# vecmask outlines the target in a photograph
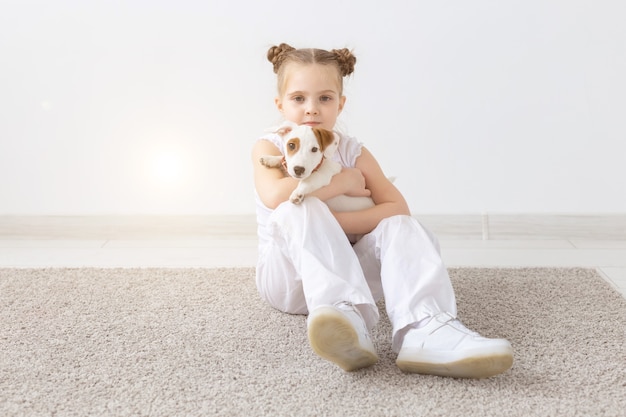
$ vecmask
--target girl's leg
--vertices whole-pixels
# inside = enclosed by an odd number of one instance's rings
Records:
[[[395,216],[382,221],[376,229],[361,239],[355,247],[367,278],[373,289],[381,288],[386,300],[387,311],[393,326],[392,347],[398,353],[397,364],[403,371],[457,377],[481,378],[496,375],[509,369],[513,361],[513,353],[510,343],[504,339],[488,339],[466,328],[456,317],[456,302],[450,279],[441,259],[437,240],[411,216]]]
[[[368,331],[378,321],[378,311],[356,256],[346,236],[327,206],[318,199],[309,197],[297,206],[289,202],[279,206],[270,217],[269,228],[270,242],[261,254],[257,269],[257,285],[262,296],[278,309],[292,313],[303,313],[310,312],[308,320],[308,336],[312,347],[318,355],[337,364],[347,372],[374,364],[378,359]]]
[[[358,260],[345,234],[325,203],[316,198],[308,197],[299,206],[288,202],[282,204],[272,213],[268,226],[271,240],[261,251],[257,268],[257,286],[262,297],[279,310],[296,314],[305,314],[319,306],[348,302],[356,306],[363,317],[368,328],[372,328],[378,320],[378,311]]]
[[[360,239],[354,246],[369,285],[376,300],[384,295],[387,311],[393,327],[393,349],[397,352],[400,346],[404,332],[408,326],[434,316],[443,311],[456,316],[456,300],[449,276],[441,258],[437,240],[431,233],[421,226],[417,220],[410,216],[394,216],[381,221],[373,231]]]

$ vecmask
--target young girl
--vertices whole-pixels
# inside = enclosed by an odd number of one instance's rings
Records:
[[[373,365],[379,359],[368,333],[380,317],[375,301],[384,296],[388,315],[393,326],[392,349],[398,353],[396,364],[402,371],[456,377],[482,378],[500,374],[511,367],[513,359],[512,348],[507,340],[485,338],[465,327],[456,317],[456,301],[449,277],[441,259],[437,240],[413,218],[401,193],[387,178],[371,153],[352,137],[340,134],[339,148],[334,158],[344,167],[328,185],[307,196],[301,204],[293,204],[287,200],[298,181],[288,176],[280,168],[267,168],[258,161],[262,155],[282,155],[281,136],[269,133],[255,142],[252,153],[256,194],[259,247],[256,283],[261,296],[276,309],[293,314],[308,314],[307,325],[310,344],[318,355],[349,371]],[[267,56],[278,78],[278,94],[275,105],[287,121],[332,130],[344,107],[343,78],[353,72],[356,59],[349,50],[296,49],[286,44],[270,47]],[[332,212],[323,201],[341,194],[371,197],[376,206],[356,212]],[[364,235],[356,242],[350,242],[347,236]]]

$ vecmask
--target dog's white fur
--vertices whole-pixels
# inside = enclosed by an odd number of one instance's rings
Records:
[[[285,167],[289,175],[300,180],[299,184],[290,196],[289,200],[295,204],[301,203],[306,195],[330,183],[332,176],[341,171],[341,165],[331,158],[338,148],[340,137],[337,133],[318,128],[287,122],[274,131],[282,137],[284,157],[284,165],[282,156],[265,155],[260,158],[260,163],[269,168]],[[368,208],[375,205],[370,197],[351,197],[340,195],[325,201],[333,211],[350,211]]]

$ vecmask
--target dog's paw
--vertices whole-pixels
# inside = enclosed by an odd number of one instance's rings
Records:
[[[264,155],[259,158],[259,162],[264,166],[268,168],[272,168],[281,167],[282,165],[283,157],[281,156],[268,155]]]
[[[299,204],[303,201],[305,196],[302,194],[294,192],[294,193],[291,194],[290,198],[290,202],[294,204]]]
[[[260,157],[259,161],[261,164],[262,165],[266,167],[271,167],[270,164],[270,163],[266,157]]]

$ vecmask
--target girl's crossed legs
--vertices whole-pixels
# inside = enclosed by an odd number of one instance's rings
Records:
[[[313,349],[321,356],[336,363],[345,370],[353,370],[376,363],[377,357],[368,333],[378,321],[379,315],[375,302],[384,296],[387,312],[393,327],[392,344],[394,352],[399,352],[398,365],[405,371],[464,377],[482,377],[494,375],[508,369],[512,362],[512,351],[509,343],[502,339],[486,339],[464,327],[456,318],[456,302],[450,279],[441,259],[437,240],[411,216],[395,216],[385,219],[371,232],[362,237],[353,247],[326,205],[318,199],[309,197],[301,204],[283,203],[271,214],[269,224],[271,240],[261,251],[257,268],[257,286],[262,297],[279,310],[294,314],[309,314],[308,324],[309,338]]]

